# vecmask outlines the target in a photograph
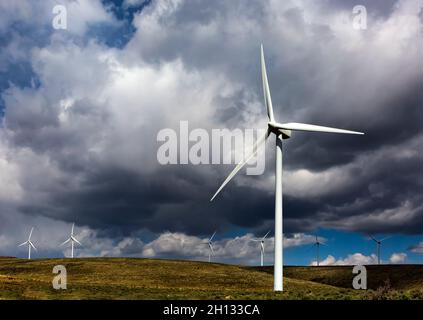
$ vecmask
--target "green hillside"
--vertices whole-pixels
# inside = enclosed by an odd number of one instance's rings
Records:
[[[366,265],[368,283],[367,284],[369,289],[376,290],[388,286],[393,290],[400,291],[404,291],[419,290],[423,289],[423,265]],[[342,288],[351,288],[352,276],[352,266],[325,266],[315,267],[289,266],[284,268],[284,272],[285,276],[290,278],[316,282]],[[255,269],[269,274],[273,274],[273,267],[256,267]]]
[[[273,291],[273,276],[271,268],[259,268],[200,262],[170,260],[119,258],[49,259],[35,260],[26,260],[11,258],[0,258],[0,299],[359,299],[382,298],[423,298],[423,284],[417,273],[423,274],[422,266],[369,266],[369,277],[377,276],[381,280],[390,274],[394,288],[386,288],[377,290],[359,291],[351,289],[352,273],[349,267],[286,267],[285,291],[276,295]],[[66,266],[68,277],[68,288],[64,290],[56,290],[52,288],[53,267],[60,264]]]

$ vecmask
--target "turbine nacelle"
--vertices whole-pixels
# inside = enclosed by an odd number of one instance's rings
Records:
[[[282,129],[276,126],[278,124],[275,122],[268,122],[268,131],[276,135],[282,135],[282,139],[288,139],[291,137],[292,133],[292,130]]]

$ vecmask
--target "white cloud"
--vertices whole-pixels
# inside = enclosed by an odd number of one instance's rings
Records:
[[[104,236],[85,226],[75,225],[75,238],[81,242],[82,246],[75,244],[75,257],[118,257],[169,258],[199,260],[207,261],[209,253],[208,238],[201,238],[180,233],[164,232],[149,242],[144,242],[134,236],[124,237],[118,241]],[[48,256],[62,256],[71,257],[71,248],[69,243],[63,246],[58,245],[70,237],[71,223],[67,224],[53,221],[45,221],[45,218],[39,218],[35,221],[26,221],[19,234],[3,233],[0,238],[2,246],[2,251],[14,256],[25,257],[27,252],[25,247],[15,247],[25,240],[32,225],[36,226],[31,239],[39,251],[33,253],[33,258],[42,258]],[[255,238],[253,234],[248,234],[231,238],[215,239],[212,246],[216,254],[211,258],[217,262],[237,263],[251,265],[258,264],[260,260],[260,244],[251,240]],[[315,238],[311,235],[297,234],[292,237],[283,239],[285,248],[296,247],[313,243]],[[265,242],[265,264],[273,264],[273,238],[269,237]],[[325,241],[322,237],[319,241]]]
[[[67,16],[68,14],[67,23],[68,31],[81,35],[85,33],[90,25],[98,23],[104,23],[115,24],[117,23],[111,14],[112,13],[107,12],[105,8],[99,0],[87,0],[69,1],[69,0],[63,3],[67,10]]]
[[[287,238],[284,237],[284,247],[287,247],[285,248],[300,246],[310,244],[314,244],[316,239],[316,236],[312,235],[308,235],[303,233],[294,233],[291,237]],[[318,241],[322,243],[324,243],[328,240],[322,237],[317,237]]]
[[[345,258],[341,258],[337,260],[334,256],[330,255],[326,256],[328,257],[321,261],[320,261],[319,265],[323,266],[336,265],[364,265],[375,264],[377,261],[377,257],[375,254],[369,255],[371,256],[366,256],[361,253],[355,253],[349,255]],[[311,265],[317,265],[316,261],[312,261]]]
[[[414,245],[412,245],[409,249],[410,251],[414,253],[423,254],[423,242],[419,242],[421,243],[418,243]]]
[[[390,258],[390,262],[393,264],[401,264],[406,262],[407,258],[407,254],[405,253],[393,253]]]
[[[153,258],[158,257],[183,257],[191,259],[203,260],[207,260],[209,254],[208,239],[191,236],[181,233],[176,233],[166,232],[161,234],[154,240],[139,247],[138,256]],[[253,234],[249,233],[245,235],[232,238],[217,239],[213,241],[213,247],[215,254],[212,260],[221,262],[230,261],[235,261],[241,263],[256,264],[260,256],[260,247],[258,242],[251,241],[255,238]],[[291,237],[284,238],[284,248],[301,246],[314,243],[315,239],[313,235],[300,234],[296,234]],[[273,258],[273,246],[274,238],[270,237],[265,240],[265,259],[266,263],[271,263]],[[325,241],[322,238],[318,240]]]
[[[30,0],[22,0],[16,1],[0,2],[0,30],[10,27],[14,22],[19,21],[39,28],[50,27],[53,19],[55,15],[52,13],[53,7],[59,4],[65,6],[67,13],[67,31],[79,35],[83,35],[87,30],[90,24],[101,23],[117,23],[111,14],[105,9],[100,0],[62,0],[59,2],[55,0],[34,1]]]
[[[23,191],[21,185],[18,183],[19,167],[15,162],[9,148],[8,149],[3,140],[0,144],[0,181],[3,181],[0,185],[0,201],[4,203],[16,202],[22,199]]]
[[[334,257],[332,255],[328,255],[324,260],[320,261],[319,260],[319,265],[322,266],[334,265],[336,261]],[[312,261],[310,265],[315,266],[317,266],[317,262],[316,261]]]
[[[345,188],[354,183],[354,179],[352,179],[351,173],[346,166],[341,167],[336,167],[320,172],[312,172],[305,169],[301,169],[293,171],[288,171],[284,172],[284,176],[287,186],[286,190],[289,195],[301,198],[319,197],[323,195],[332,193],[341,187]]]

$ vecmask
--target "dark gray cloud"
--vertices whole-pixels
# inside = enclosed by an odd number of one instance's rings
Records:
[[[259,43],[264,43],[275,113],[280,122],[293,121],[340,127],[367,132],[364,137],[296,133],[285,144],[285,229],[288,233],[309,231],[321,227],[326,227],[364,232],[421,233],[423,225],[422,200],[422,158],[423,138],[421,129],[423,69],[421,58],[422,40],[418,6],[412,1],[368,2],[371,22],[367,31],[356,31],[343,16],[353,3],[330,0],[321,5],[309,1],[301,5],[288,1],[282,3],[230,1],[196,1],[152,3],[134,18],[134,25],[137,29],[132,40],[120,50],[90,41],[75,42],[57,35],[25,57],[39,79],[39,86],[12,86],[2,94],[6,107],[5,124],[0,149],[7,178],[16,187],[1,186],[0,199],[2,208],[28,216],[70,222],[74,221],[118,238],[128,237],[143,229],[153,233],[176,232],[198,235],[238,227],[262,233],[273,225],[273,138],[267,145],[266,173],[261,176],[246,176],[242,171],[212,204],[208,201],[233,166],[185,165],[160,166],[156,160],[158,130],[166,127],[178,129],[179,120],[189,120],[191,128],[240,128],[259,127],[265,123],[259,64]],[[121,251],[131,255],[142,248],[142,244],[128,240],[120,243]],[[84,21],[79,21],[78,32],[83,32]]]
[[[369,15],[380,16],[385,18],[392,14],[395,9],[395,5],[400,1],[396,0],[365,0],[361,1],[351,0],[329,0],[326,1],[328,8],[348,10],[351,11],[353,7],[358,6],[356,5],[361,5],[365,6],[367,10]]]

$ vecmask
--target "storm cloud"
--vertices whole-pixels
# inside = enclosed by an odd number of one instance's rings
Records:
[[[200,237],[218,230],[225,232],[237,228],[259,235],[273,228],[274,140],[267,142],[265,174],[247,177],[242,170],[212,204],[209,199],[232,169],[231,165],[159,165],[156,156],[158,147],[157,134],[163,128],[178,130],[180,121],[188,120],[191,129],[238,128],[263,128],[267,120],[262,98],[259,58],[260,43],[264,44],[269,78],[276,119],[280,122],[305,122],[366,132],[364,137],[298,133],[284,143],[284,208],[285,230],[288,234],[310,232],[319,228],[328,228],[366,233],[420,234],[423,229],[423,161],[421,151],[423,147],[423,90],[423,41],[422,2],[414,0],[384,1],[363,1],[368,10],[368,29],[356,30],[352,27],[351,16],[354,1],[248,1],[161,0],[152,2],[133,13],[133,36],[121,47],[109,46],[98,28],[119,28],[123,23],[103,1],[67,1],[69,30],[52,30],[51,25],[53,0],[40,3],[28,1],[2,7],[0,14],[0,38],[9,40],[0,42],[1,98],[4,106],[0,139],[0,216],[5,221],[0,228],[4,232],[18,221],[38,221],[66,227],[74,221],[90,230],[88,238],[101,239],[115,248],[99,248],[96,252],[106,254],[181,255],[181,250],[166,251],[157,243],[134,240],[141,235],[163,237],[170,234]],[[24,82],[13,71],[17,64],[24,66]],[[142,2],[127,1],[125,6],[132,7]],[[25,230],[13,227],[16,233]]]

